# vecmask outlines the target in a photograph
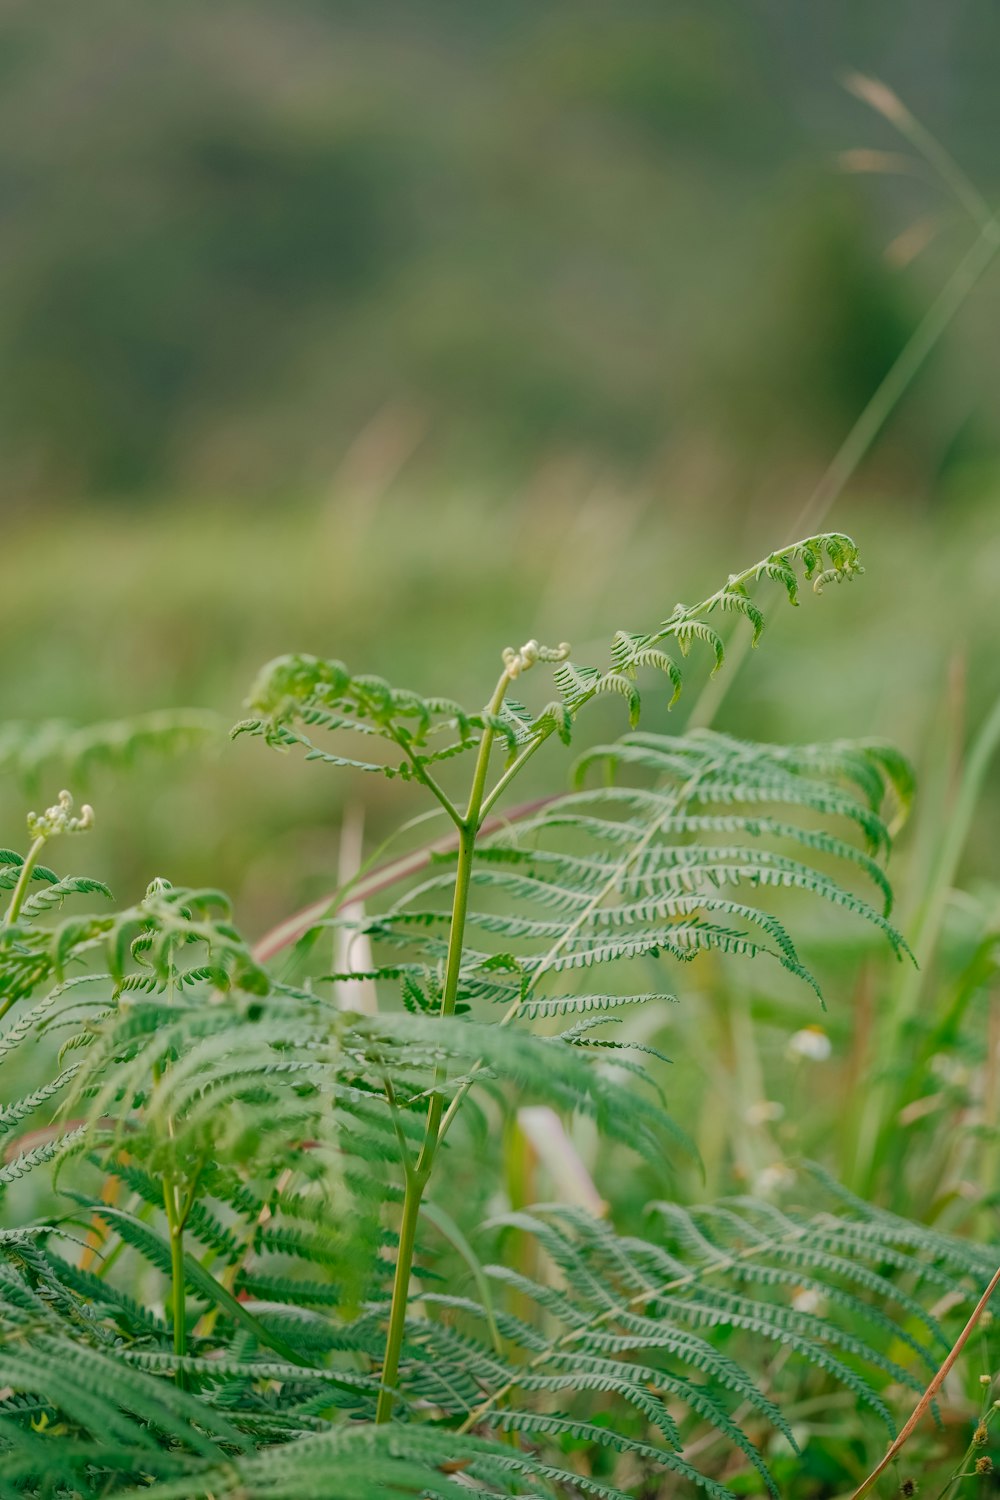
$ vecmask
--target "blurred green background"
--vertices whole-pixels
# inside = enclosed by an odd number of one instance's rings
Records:
[[[841,87],[852,68],[891,84],[991,200],[997,187],[999,12],[989,5],[617,0],[613,3],[225,3],[11,3],[0,15],[0,296],[3,608],[0,677],[3,841],[20,843],[25,804],[50,799],[66,776],[56,758],[17,772],[25,727],[55,718],[79,724],[183,704],[235,719],[256,666],[281,650],[309,650],[478,704],[493,681],[499,648],[532,635],[598,643],[619,626],[643,628],[785,540],[818,476],[977,232],[949,190],[919,161],[897,174],[844,172],[841,152],[909,152],[888,121]],[[864,543],[867,579],[774,618],[763,648],[740,672],[719,723],[767,738],[885,733],[930,767],[929,786],[1000,688],[994,625],[1000,584],[997,272],[978,286],[828,520]],[[227,885],[251,934],[332,883],[344,796],[365,799],[372,838],[414,808],[411,788],[355,783],[220,737],[215,750],[75,778],[97,807],[98,831],[75,856],[130,901],[152,874]],[[989,873],[993,840],[977,823],[968,870]],[[536,787],[563,779],[555,751],[535,764]]]

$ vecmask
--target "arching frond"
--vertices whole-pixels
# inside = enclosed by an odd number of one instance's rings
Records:
[[[765,615],[750,596],[750,586],[766,578],[782,583],[792,604],[797,603],[799,568],[819,592],[826,581],[852,578],[862,571],[857,547],[850,538],[833,532],[809,538],[785,548],[729,579],[721,588],[694,606],[677,605],[668,619],[651,632],[616,631],[611,643],[609,667],[600,668],[571,661],[569,645],[548,648],[530,640],[518,652],[509,647],[502,655],[511,682],[532,667],[550,665],[558,698],[536,712],[508,697],[479,711],[468,711],[450,699],[420,695],[376,677],[352,674],[343,662],[303,654],[280,656],[262,670],[247,699],[252,715],[235,726],[233,734],[260,736],[277,750],[300,746],[310,759],[394,777],[412,778],[434,787],[445,802],[449,801],[434,781],[432,767],[478,747],[489,734],[505,746],[510,760],[529,752],[554,733],[568,743],[576,715],[591,699],[611,692],[623,698],[633,729],[639,721],[642,700],[635,680],[640,668],[665,675],[671,686],[671,706],[682,691],[682,671],[664,644],[673,639],[684,656],[696,640],[708,644],[717,671],[725,657],[724,642],[707,618],[716,611],[738,612],[748,618],[755,646],[765,625]],[[345,738],[361,734],[369,751],[373,740],[383,742],[384,757],[378,760],[327,749],[314,741],[317,730]]]

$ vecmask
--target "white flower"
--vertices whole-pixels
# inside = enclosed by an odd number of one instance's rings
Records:
[[[755,1181],[755,1191],[762,1196],[766,1196],[785,1186],[791,1185],[795,1179],[795,1174],[788,1166],[780,1162],[776,1162],[762,1169],[757,1175]]]
[[[794,1309],[801,1312],[812,1314],[821,1314],[823,1307],[823,1299],[821,1293],[813,1288],[800,1287],[796,1289],[791,1298],[791,1303]]]
[[[832,1053],[832,1044],[827,1034],[819,1026],[809,1026],[794,1033],[789,1039],[788,1050],[791,1055],[813,1061],[827,1061]]]

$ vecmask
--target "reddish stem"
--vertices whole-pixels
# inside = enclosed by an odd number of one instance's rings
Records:
[[[869,1492],[880,1476],[898,1454],[932,1404],[937,1393],[977,1324],[1000,1281],[1000,1269],[998,1269],[977,1304],[961,1333],[938,1371],[932,1379],[909,1419],[880,1462],[851,1496],[851,1500],[859,1500]]]
[[[456,832],[426,845],[398,859],[379,866],[366,877],[353,884],[341,901],[332,893],[302,909],[269,931],[254,945],[253,954],[259,962],[264,963],[295,943],[332,910],[338,910],[344,905],[365,901],[425,868],[435,854],[450,853],[458,848],[459,836]],[[549,796],[518,805],[505,815],[487,818],[483,825],[483,832],[488,833],[525,818],[551,803],[556,798]]]

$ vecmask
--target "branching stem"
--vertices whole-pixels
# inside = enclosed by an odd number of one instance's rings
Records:
[[[391,728],[392,737],[407,758],[413,770],[414,777],[426,787],[438,801],[455,826],[461,830],[462,824],[461,816],[451,800],[435,778],[427,770],[423,762],[413,749],[405,735]]]
[[[192,1173],[183,1194],[172,1165],[164,1174],[163,1185],[164,1208],[167,1221],[171,1258],[171,1299],[173,1330],[173,1347],[175,1355],[183,1357],[187,1352],[186,1284],[184,1231],[197,1197],[197,1190],[206,1159],[203,1155]],[[187,1379],[184,1371],[177,1369],[176,1382],[180,1389],[187,1389]],[[167,1125],[172,1138],[173,1122]]]
[[[375,1421],[381,1425],[391,1419],[394,1403],[394,1392],[404,1335],[417,1225],[422,1198],[431,1174],[441,1134],[443,1106],[442,1090],[446,1080],[445,1064],[437,1065],[433,1089],[428,1105],[423,1143],[416,1165],[411,1167],[404,1156],[405,1189],[389,1324]],[[495,733],[489,722],[483,727],[465,816],[458,817],[458,857],[445,974],[439,1014],[442,1019],[453,1016],[457,1002],[474,851],[484,814],[484,797]],[[488,717],[498,714],[511,679],[507,670],[500,677],[487,710]]]

